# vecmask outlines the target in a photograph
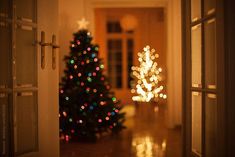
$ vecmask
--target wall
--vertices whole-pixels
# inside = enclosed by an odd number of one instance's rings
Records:
[[[181,15],[180,17],[181,10],[180,6],[182,1],[178,0],[70,0],[68,4],[67,0],[59,0],[60,28],[59,34],[60,38],[60,77],[63,76],[63,70],[65,66],[63,59],[64,55],[69,53],[69,41],[71,41],[73,32],[77,31],[76,22],[78,20],[85,16],[87,20],[89,20],[90,24],[87,28],[92,32],[93,36],[95,34],[94,15],[94,8],[135,8],[139,7],[144,8],[144,7],[149,8],[164,7],[166,11],[165,14],[167,20],[167,78],[168,82],[167,87],[168,93],[168,105],[167,110],[168,118],[167,125],[171,128],[177,125],[181,124],[181,109],[182,105],[181,92],[181,31]]]

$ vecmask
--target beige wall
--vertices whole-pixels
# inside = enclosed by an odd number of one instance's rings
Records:
[[[85,16],[87,20],[89,20],[90,24],[88,28],[94,36],[95,32],[95,8],[135,8],[139,7],[144,8],[150,8],[165,7],[166,26],[166,54],[166,64],[167,88],[168,101],[167,105],[168,121],[167,123],[169,127],[173,127],[176,125],[181,124],[181,109],[182,105],[181,90],[181,29],[181,21],[180,16],[181,10],[180,5],[180,0],[70,0],[69,2],[66,0],[59,0],[59,7],[60,23],[59,27],[60,45],[60,77],[63,76],[63,70],[65,66],[63,59],[64,55],[69,53],[69,43],[72,39],[72,34],[77,31],[76,22],[78,20]],[[151,32],[158,33],[154,30]],[[149,44],[153,45],[149,40]]]

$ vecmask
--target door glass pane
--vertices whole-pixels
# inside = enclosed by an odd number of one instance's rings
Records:
[[[205,111],[206,115],[205,120],[205,129],[206,129],[205,133],[205,137],[206,145],[205,143],[206,151],[206,157],[216,157],[216,142],[217,144],[216,137],[218,136],[216,132],[217,130],[217,110],[216,95],[214,94],[207,94],[206,101],[206,107]]]
[[[10,0],[0,0],[0,18],[5,18],[10,17]]]
[[[202,65],[201,56],[201,24],[194,26],[191,31],[192,31],[192,37],[191,44],[192,52],[191,56],[192,64],[192,87],[201,87],[201,63]]]
[[[3,88],[7,88],[9,85],[10,77],[9,75],[11,71],[10,68],[10,63],[11,43],[11,37],[10,28],[8,24],[3,22],[2,25],[0,23],[0,76],[1,74],[0,81],[0,89]]]
[[[16,72],[17,86],[35,86],[36,84],[37,64],[36,55],[37,55],[35,47],[33,43],[35,40],[35,30],[29,27],[30,28],[26,27],[22,29],[21,28],[17,29],[16,38],[17,43],[16,44]]]
[[[197,92],[192,92],[192,150],[195,154],[200,155],[201,155],[201,151],[202,147],[201,143],[202,135],[202,131],[201,133],[202,127],[202,118],[201,120],[202,114],[202,98],[201,93]]]
[[[216,33],[215,19],[214,19],[207,21],[205,24],[205,60],[206,60],[205,65],[205,79],[206,87],[211,89],[215,89],[216,87],[216,36],[215,31]]]
[[[36,7],[35,0],[16,0],[16,10],[17,18],[20,19],[30,22],[35,22],[35,17],[36,9],[35,9]]]
[[[110,78],[110,82],[112,86],[112,87],[117,88],[121,88],[122,86],[122,43],[121,39],[109,39],[107,45],[108,43],[108,73]]]
[[[8,125],[8,99],[7,94],[3,93],[0,93],[0,156],[3,157],[7,157],[9,152],[8,153],[9,146],[8,148],[9,144],[8,137],[9,137],[8,132],[9,134]]]
[[[216,0],[204,0],[204,14],[207,15],[211,14],[215,12],[215,8]]]
[[[200,19],[201,19],[201,0],[191,0],[191,19],[192,21],[196,21]]]
[[[127,73],[128,77],[127,84],[128,84],[128,88],[131,88],[131,83],[133,79],[134,78],[130,75],[132,75],[132,71],[131,68],[133,65],[133,60],[134,44],[133,39],[128,39],[127,42],[127,51],[128,57],[127,55],[128,70],[128,75]]]
[[[34,151],[37,149],[37,104],[36,93],[30,92],[20,92],[22,93],[17,93],[16,100],[16,105],[14,106],[15,118],[14,117],[15,125],[14,131],[15,135],[15,152],[18,154]]]
[[[106,25],[107,29],[107,33],[121,33],[122,31],[122,27],[121,29],[120,22],[118,21],[108,21]]]

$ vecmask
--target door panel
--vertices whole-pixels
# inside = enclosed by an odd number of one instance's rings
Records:
[[[0,76],[0,151],[0,156],[6,157],[10,156],[25,157],[37,157],[48,156],[59,157],[59,152],[58,99],[58,59],[52,58],[52,35],[58,35],[58,0],[52,0],[48,2],[47,0],[0,0]],[[41,53],[41,46],[38,44],[41,38],[41,31],[45,31],[46,35],[46,42],[49,43],[45,50],[46,56],[46,66],[43,70],[40,65]],[[52,60],[56,63],[56,68],[52,67]],[[58,57],[58,54],[53,55]]]
[[[200,155],[201,155],[202,151],[202,139],[201,141],[202,135],[202,131],[201,133],[202,127],[202,97],[201,93],[197,92],[192,92],[192,149],[193,153]]]
[[[215,145],[219,144],[217,142],[217,135],[218,137],[217,130],[218,130],[217,125],[217,104],[216,95],[214,94],[207,94],[206,99],[206,104],[205,102],[206,107],[205,109],[206,113],[205,120],[205,139],[206,143],[205,148],[205,156],[208,157],[216,157],[217,155],[216,151],[213,150],[218,146]]]
[[[6,93],[1,93],[0,91],[0,156],[4,157],[8,157],[9,155],[9,138],[8,140],[9,132],[9,115],[8,104],[9,106],[8,99],[8,94]]]
[[[35,92],[20,92],[15,95],[16,99],[16,105],[14,106],[15,114],[15,124],[16,126],[14,132],[15,130],[15,150],[17,155],[23,154],[25,153],[38,151],[37,150],[38,141],[37,138],[38,129],[37,124],[37,93]]]
[[[16,30],[16,82],[17,86],[26,86],[30,87],[37,86],[37,80],[36,82],[37,76],[37,54],[35,46],[36,45],[32,42],[36,41],[36,29],[32,29],[34,28],[27,26],[22,26]]]
[[[11,42],[11,29],[10,24],[9,24],[5,21],[0,21],[0,46],[1,50],[0,59],[0,75],[1,73],[0,82],[0,89],[6,88],[9,87],[10,81],[10,66]]]
[[[192,87],[202,87],[202,81],[201,79],[202,75],[201,68],[202,60],[201,55],[202,57],[201,50],[201,26],[200,24],[193,27],[192,28],[192,38],[191,42],[192,48],[192,80]]]
[[[206,60],[205,65],[205,83],[207,88],[212,89],[216,89],[216,53],[216,24],[215,19],[211,19],[211,20],[205,22],[205,59]]]
[[[16,0],[16,14],[18,19],[25,20],[29,22],[35,22],[36,20],[36,12],[37,8],[36,10],[37,5],[36,4],[36,0]]]

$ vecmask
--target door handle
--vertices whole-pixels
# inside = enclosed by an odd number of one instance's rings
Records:
[[[56,44],[56,35],[52,35],[52,44],[51,42],[52,50],[52,68],[53,70],[56,69],[56,49],[59,48],[59,45]]]
[[[46,60],[45,47],[48,46],[52,46],[52,69],[56,69],[56,49],[60,47],[56,44],[56,35],[52,35],[52,42],[50,43],[45,42],[45,32],[43,31],[41,31],[41,41],[37,42],[41,47],[41,68],[44,69],[45,67]]]
[[[50,46],[52,44],[50,43],[46,43],[45,40],[45,32],[43,31],[41,31],[41,41],[37,42],[41,47],[41,68],[44,69],[45,67],[46,60],[45,49],[46,46]]]

